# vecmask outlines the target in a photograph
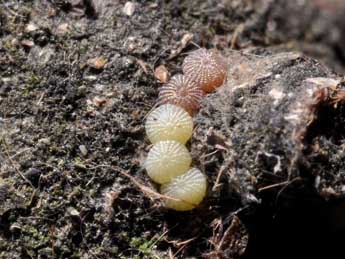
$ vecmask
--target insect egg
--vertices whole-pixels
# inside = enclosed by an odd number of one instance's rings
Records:
[[[191,165],[192,159],[190,154],[185,146],[178,142],[174,141],[160,141],[153,146],[149,152],[146,160],[144,165],[149,176],[153,181],[161,184],[166,183],[170,181],[175,177],[180,175],[186,172]]]
[[[203,97],[203,90],[199,87],[197,83],[193,81],[190,77],[182,75],[175,75],[167,84],[163,85],[160,91],[158,103],[162,104],[163,103],[169,103],[174,104],[185,109],[190,115],[199,108],[199,104]]]
[[[184,174],[183,174],[175,178],[169,183],[165,184],[161,186],[161,194],[168,197],[164,201],[166,207],[170,208],[175,210],[182,211],[190,210],[194,208],[202,201],[206,194],[207,184],[206,176],[197,168],[192,168]]]
[[[188,141],[192,134],[193,128],[193,122],[192,118],[185,110],[180,107],[170,104],[165,104],[153,110],[148,116],[145,127],[147,135],[151,143],[155,144],[159,141],[168,140],[174,140],[184,144]]]
[[[227,63],[225,59],[215,50],[208,50],[201,48],[191,53],[185,58],[183,63],[182,68],[184,74],[189,76],[207,93],[212,91],[216,88],[222,85],[226,78],[227,72]]]

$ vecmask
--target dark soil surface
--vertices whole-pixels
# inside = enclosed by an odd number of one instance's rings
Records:
[[[344,195],[344,174],[343,134],[337,133],[345,126],[341,76],[345,69],[345,23],[343,16],[345,5],[342,0],[258,0],[135,1],[99,0],[0,0],[0,258],[260,258],[281,258],[294,255],[302,248],[302,255],[318,255],[320,251],[302,242],[309,238],[324,249],[319,254],[331,254],[339,249],[345,224],[343,204],[339,201]],[[168,210],[145,188],[156,189],[140,166],[150,146],[144,131],[145,117],[155,104],[161,82],[153,74],[156,67],[163,64],[171,75],[181,72],[182,59],[197,46],[220,49],[231,61],[233,79],[225,87],[242,86],[235,94],[220,92],[205,98],[202,109],[196,118],[197,129],[190,144],[195,162],[208,175],[210,191],[204,203],[194,211],[181,213]],[[313,104],[305,79],[317,77],[333,78],[336,83],[322,81],[330,92],[317,92],[321,86],[311,89],[320,96],[320,102]],[[293,105],[310,99],[310,104],[296,126],[284,123],[282,119],[291,114]],[[293,97],[282,102],[273,113],[274,98],[281,100],[274,86],[290,91]],[[296,143],[291,136],[300,126],[302,138]],[[260,194],[261,189],[271,185],[280,187]],[[231,100],[221,108],[213,105],[221,100]],[[334,113],[334,95],[339,105]],[[217,180],[220,168],[225,173]],[[297,51],[305,54],[293,54],[286,51]],[[298,165],[290,163],[297,157]],[[272,177],[262,177],[263,171]],[[281,165],[277,172],[278,159]]]

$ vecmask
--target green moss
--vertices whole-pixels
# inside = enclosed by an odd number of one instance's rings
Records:
[[[74,166],[77,168],[86,170],[87,168],[83,161],[78,157],[77,156],[74,160]]]
[[[39,84],[41,80],[39,76],[33,73],[31,73],[28,78],[27,80],[27,84],[34,87],[35,86]]]
[[[44,246],[49,242],[50,238],[49,236],[43,235],[45,234],[34,227],[30,226],[26,226],[22,229],[23,239],[24,240],[25,240],[27,250],[33,252],[33,250],[37,250],[40,247]]]
[[[82,54],[83,55],[87,53],[88,51],[88,46],[87,45],[84,45],[80,46],[79,50],[79,54]]]
[[[41,78],[37,75],[33,73],[30,73],[26,80],[26,82],[24,90],[24,96],[29,96],[32,91],[40,84],[41,80]]]
[[[129,244],[131,248],[135,249],[138,253],[134,258],[158,259],[162,259],[161,257],[156,254],[155,246],[156,244],[160,239],[159,237],[155,236],[153,238],[149,240],[145,238],[141,237],[135,237],[130,240]]]

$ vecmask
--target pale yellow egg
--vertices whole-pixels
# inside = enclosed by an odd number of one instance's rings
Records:
[[[172,140],[177,141],[184,144],[189,140],[192,135],[193,127],[193,121],[191,116],[182,108],[175,105],[169,104],[164,104],[151,112],[147,118],[146,125],[145,124],[146,133],[150,141],[154,144],[160,141],[168,140]]]
[[[197,206],[202,201],[206,194],[207,186],[207,181],[206,177],[199,169],[195,168],[191,168],[189,171],[175,178],[169,183],[165,184],[161,186],[161,194],[170,198],[165,198],[164,202],[166,207],[179,211],[184,211],[191,210]]]
[[[189,152],[185,146],[178,142],[169,140],[167,141],[161,141],[157,143],[153,146],[149,152],[146,160],[144,165],[150,178],[154,181],[161,184],[169,182],[175,177],[180,175],[186,172],[189,168],[191,164],[192,160],[191,156]]]

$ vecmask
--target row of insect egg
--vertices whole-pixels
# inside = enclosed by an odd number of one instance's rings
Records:
[[[212,91],[223,84],[227,73],[227,65],[224,59],[214,50],[198,49],[187,56],[184,61],[182,67],[184,75],[177,75],[171,78],[169,82],[160,89],[158,104],[159,106],[148,115],[145,127],[147,135],[153,146],[149,152],[144,165],[149,176],[154,182],[161,184],[160,191],[164,198],[165,207],[182,211],[194,209],[202,201],[206,194],[207,184],[206,176],[198,169],[194,167],[191,168],[192,160],[191,156],[188,150],[185,146],[186,142],[191,138],[193,129],[193,121],[192,116],[199,108],[200,103],[204,95]]]

